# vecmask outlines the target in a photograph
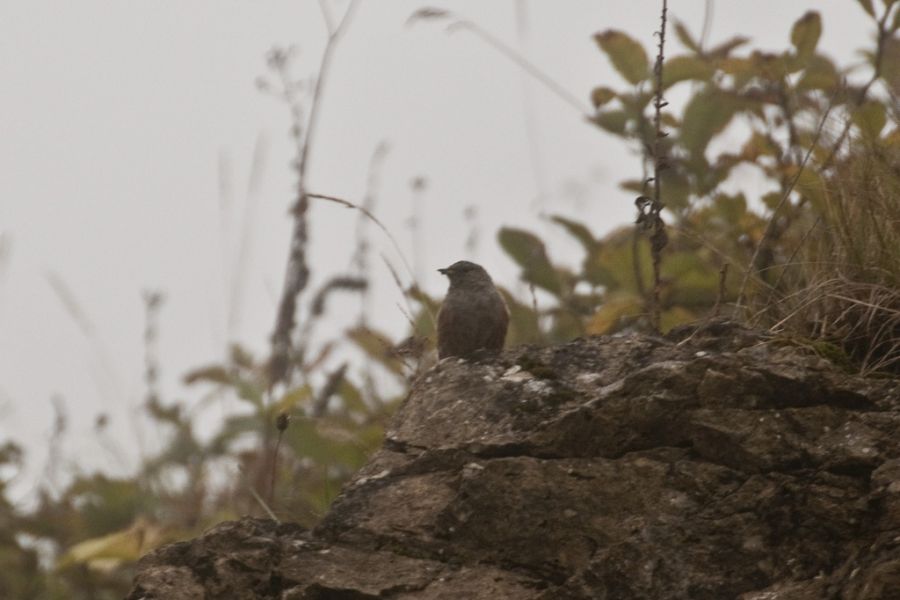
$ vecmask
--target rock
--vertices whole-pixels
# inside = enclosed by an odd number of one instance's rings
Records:
[[[346,486],[315,531],[253,518],[221,524],[197,539],[160,548],[141,559],[130,600],[171,598],[392,599],[597,599],[883,600],[900,596],[900,380],[856,377],[806,350],[729,323],[716,322],[702,329],[679,329],[665,338],[636,335],[583,339],[547,348],[521,347],[479,362],[443,360],[415,384],[387,432],[384,446]]]

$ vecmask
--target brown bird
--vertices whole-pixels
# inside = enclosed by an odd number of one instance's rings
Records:
[[[505,302],[495,287],[490,276],[480,265],[467,261],[459,261],[439,271],[450,279],[449,289],[438,315],[437,334],[438,358],[444,358],[450,356],[467,357],[479,350],[499,351],[503,348],[509,320],[509,313]]]

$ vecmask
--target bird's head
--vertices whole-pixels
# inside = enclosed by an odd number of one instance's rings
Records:
[[[448,267],[437,270],[449,278],[451,288],[458,286],[466,286],[464,287],[492,284],[492,280],[484,268],[477,264],[463,260],[454,263]]]

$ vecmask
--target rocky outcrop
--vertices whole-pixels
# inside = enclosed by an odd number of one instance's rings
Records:
[[[900,381],[852,376],[805,347],[718,321],[701,330],[681,329],[664,338],[637,335],[583,339],[547,348],[521,347],[484,361],[444,360],[419,380],[396,415],[382,448],[346,487],[315,531],[251,518],[219,525],[193,541],[165,546],[142,559],[130,599],[228,598],[337,599],[632,599],[851,600],[900,598]]]

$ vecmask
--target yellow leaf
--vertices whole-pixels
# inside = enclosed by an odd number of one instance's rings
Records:
[[[642,45],[623,32],[616,30],[608,30],[594,36],[595,41],[607,55],[615,68],[629,83],[636,84],[647,78],[649,74],[649,65],[647,55]]]
[[[791,32],[791,42],[795,48],[797,57],[800,61],[804,63],[812,56],[814,52],[822,32],[822,24],[820,15],[815,11],[807,11],[794,25]]]
[[[796,187],[797,191],[809,201],[819,214],[826,214],[828,205],[828,190],[824,180],[820,174],[813,169],[805,168],[800,174]]]
[[[142,517],[138,517],[129,528],[100,537],[89,539],[76,544],[60,557],[56,567],[61,569],[76,565],[84,565],[90,568],[100,570],[110,570],[125,562],[132,562],[163,541],[163,530]]]
[[[562,291],[560,276],[548,258],[544,244],[539,237],[527,231],[515,228],[503,227],[498,233],[498,240],[501,246],[522,268],[522,279],[557,295]]]
[[[625,131],[628,118],[626,112],[621,110],[608,110],[604,111],[598,111],[596,115],[591,120],[602,128],[612,133],[622,135]]]
[[[696,53],[700,53],[701,49],[698,43],[694,39],[685,25],[680,21],[676,19],[674,26],[676,35],[684,46]]]
[[[684,113],[680,135],[680,141],[693,157],[699,157],[703,155],[707,145],[713,136],[725,129],[735,114],[742,106],[741,100],[734,95],[711,89],[695,94],[686,107]]]
[[[852,121],[857,126],[864,137],[868,139],[877,139],[886,123],[886,108],[882,103],[873,100],[866,102],[852,113]]]
[[[689,310],[680,306],[676,306],[664,311],[660,314],[660,328],[664,334],[676,326],[692,322],[696,320],[697,316]]]
[[[594,335],[602,335],[607,334],[613,331],[623,317],[636,316],[642,312],[643,304],[640,297],[632,295],[622,295],[608,299],[592,317],[587,326],[587,333]]]
[[[705,60],[696,56],[677,56],[666,60],[663,67],[663,87],[667,88],[681,81],[689,80],[708,81],[712,76],[714,72],[713,66]]]
[[[820,55],[813,55],[808,60],[800,79],[797,84],[797,90],[804,91],[814,89],[826,90],[827,91],[831,90],[839,83],[840,79],[836,68],[832,62],[827,58]]]
[[[601,86],[594,89],[591,94],[591,100],[594,107],[598,108],[609,102],[617,96],[616,92],[610,88]]]
[[[293,389],[284,394],[273,406],[272,410],[272,414],[289,413],[299,404],[311,397],[312,391],[308,385],[304,385]]]

